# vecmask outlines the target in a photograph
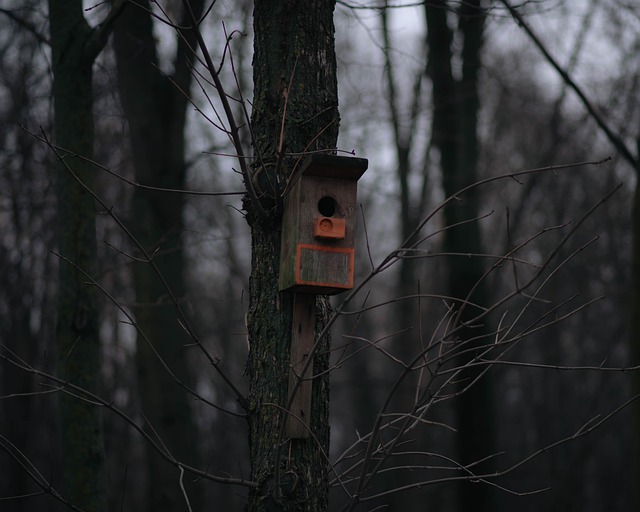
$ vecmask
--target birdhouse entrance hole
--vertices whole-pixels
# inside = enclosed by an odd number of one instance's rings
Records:
[[[331,217],[336,214],[337,208],[337,203],[334,197],[328,196],[323,196],[318,202],[318,209],[319,213],[325,217]]]

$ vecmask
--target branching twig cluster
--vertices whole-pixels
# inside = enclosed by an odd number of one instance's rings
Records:
[[[558,304],[549,304],[542,294],[552,279],[594,242],[594,238],[561,256],[580,227],[617,189],[612,190],[571,226],[564,224],[545,228],[531,235],[504,254],[467,254],[432,253],[424,249],[425,243],[456,226],[437,227],[427,230],[443,209],[472,190],[499,181],[519,181],[533,174],[566,171],[580,167],[601,165],[606,159],[526,170],[489,178],[464,188],[424,216],[407,239],[376,264],[369,250],[370,272],[338,305],[323,329],[300,375],[309,375],[309,364],[323,339],[341,318],[360,317],[400,301],[415,302],[434,299],[446,304],[446,311],[429,331],[418,318],[421,344],[409,362],[397,357],[385,342],[392,334],[373,339],[353,334],[343,336],[344,342],[332,348],[337,356],[328,372],[338,371],[348,360],[374,349],[397,370],[394,381],[387,391],[370,431],[358,437],[334,459],[325,453],[331,485],[343,490],[343,510],[353,510],[358,504],[417,487],[464,480],[494,485],[508,492],[523,493],[499,486],[499,478],[516,470],[541,454],[592,432],[636,400],[637,396],[586,422],[572,434],[543,447],[520,460],[489,471],[485,469],[487,462],[499,463],[501,454],[488,454],[485,459],[462,464],[445,454],[415,444],[421,429],[455,429],[452,425],[439,421],[435,413],[439,407],[466,392],[496,366],[537,368],[542,371],[636,371],[639,367],[573,366],[541,364],[510,359],[513,349],[536,334],[581,312],[597,299],[580,302],[573,296]],[[490,305],[474,304],[472,289],[467,297],[450,297],[417,289],[417,293],[369,305],[367,288],[402,259],[466,257],[483,258],[490,262],[482,281],[503,270],[512,272],[511,290]],[[146,431],[133,419],[111,401],[33,366],[2,344],[0,358],[3,362],[31,375],[41,383],[43,393],[65,393],[104,409],[126,422],[145,443],[178,469],[180,486],[186,473],[218,483],[256,488],[259,484],[240,477],[220,476],[177,460],[158,437]],[[236,99],[227,93],[220,78],[221,66],[215,66],[201,33],[201,22],[192,15],[190,28],[195,31],[202,58],[201,64],[208,72],[223,108],[225,121],[213,123],[231,139],[249,199],[255,211],[267,215],[254,188],[245,149],[240,136],[241,126],[250,128],[248,108],[240,90]],[[65,165],[66,169],[98,203],[136,251],[135,255],[119,252],[124,256],[151,265],[175,308],[176,318],[193,344],[233,394],[243,410],[248,408],[247,399],[233,376],[227,374],[217,358],[210,353],[150,254],[100,194],[86,186],[69,166]],[[96,287],[136,330],[139,338],[151,348],[166,373],[191,396],[225,415],[244,417],[244,411],[233,411],[206,398],[179,379],[126,309],[97,278],[79,268],[89,285]],[[24,469],[41,490],[76,510],[8,439],[0,435],[0,447]],[[543,263],[529,262],[525,251],[551,231],[567,232],[558,244],[546,253]],[[396,472],[410,473],[416,477],[404,486],[384,490],[375,486],[376,478]],[[394,411],[391,406],[400,389],[417,374],[412,403],[408,410]],[[38,137],[63,164],[71,158],[83,158],[53,144],[44,130]],[[285,418],[302,379],[298,379],[285,404],[266,404]],[[290,441],[285,438],[285,421],[281,421],[277,461],[286,450]],[[132,186],[162,190],[126,179],[92,161],[97,167]],[[245,118],[241,124],[237,119],[229,101],[238,101]],[[494,325],[476,338],[467,336],[477,325]],[[227,55],[235,76],[230,42],[233,32],[227,38],[223,61]],[[163,192],[213,195],[224,194],[162,189]],[[529,313],[540,304],[543,308],[531,322]],[[523,301],[510,313],[505,309],[517,301]],[[62,264],[75,265],[69,259],[59,255]],[[413,466],[405,463],[405,455],[417,461]],[[162,22],[179,29],[184,29],[163,18]],[[285,141],[280,140],[280,155],[284,154]],[[464,320],[461,313],[466,310],[473,313]],[[26,397],[0,396],[4,400]],[[189,11],[189,1],[183,0],[184,8]],[[481,222],[480,217],[463,222]],[[280,468],[275,468],[277,484]]]

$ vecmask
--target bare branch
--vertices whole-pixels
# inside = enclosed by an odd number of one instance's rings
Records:
[[[622,155],[627,162],[631,165],[635,171],[638,167],[638,157],[634,155],[622,139],[611,129],[607,123],[594,107],[583,91],[560,65],[533,31],[516,9],[512,7],[508,0],[500,0],[509,11],[511,15],[518,25],[523,28],[534,44],[541,52],[545,58],[558,73],[567,86],[569,86],[576,94],[588,112],[596,122],[599,127],[605,134],[611,143]]]
[[[244,150],[239,135],[239,129],[236,123],[234,114],[230,106],[227,95],[221,82],[199,28],[188,0],[183,0],[184,7],[191,16],[192,27],[197,39],[198,45],[205,59],[206,66],[213,80],[220,99],[222,103],[229,126],[229,131],[236,151],[239,156],[238,160],[248,194],[252,205],[260,217],[264,218],[268,217],[267,213],[262,206],[256,194],[248,167],[244,155]]]
[[[33,24],[19,16],[15,12],[15,10],[0,7],[0,12],[16,23],[16,24],[25,29],[30,33],[41,43],[50,46],[51,44],[48,38],[39,31]]]
[[[174,293],[163,274],[159,269],[146,249],[116,215],[113,211],[96,192],[86,185],[74,171],[69,166],[65,160],[66,155],[61,154],[57,148],[53,145],[46,134],[43,129],[42,135],[42,139],[53,152],[58,160],[61,161],[65,168],[73,177],[104,209],[146,259],[153,269],[170,298],[171,302],[174,306],[176,311],[178,320],[185,329],[190,338],[193,340],[207,360],[220,376],[228,387],[232,390],[243,407],[247,407],[247,402],[245,397],[227,375],[223,372],[218,363],[208,352],[202,343],[194,328],[189,321]]]
[[[29,477],[43,491],[39,493],[33,493],[28,495],[4,497],[0,498],[0,501],[6,501],[31,497],[43,494],[48,494],[71,509],[81,512],[83,511],[65,498],[61,493],[54,488],[50,481],[45,478],[27,456],[17,446],[4,436],[0,434],[0,448],[20,466],[26,472]]]
[[[55,144],[45,136],[41,136],[29,130],[21,124],[19,124],[20,128],[40,141],[45,143],[50,147],[66,157],[75,158],[87,162],[117,179],[136,188],[166,193],[190,195],[197,196],[222,196],[243,195],[246,193],[242,191],[217,192],[203,191],[181,189],[175,189],[146,185],[127,178],[119,174],[107,167],[86,156],[80,155],[60,146]]]
[[[128,0],[112,0],[109,12],[103,21],[99,25],[92,29],[91,35],[85,47],[85,58],[92,63],[105,46],[112,31],[114,23],[124,8]]]
[[[97,406],[103,407],[113,412],[127,423],[142,437],[168,462],[193,474],[216,482],[253,488],[257,488],[257,483],[240,478],[220,477],[190,466],[175,459],[161,446],[140,426],[131,418],[111,402],[79,386],[37,369],[21,359],[3,343],[0,346],[7,354],[0,352],[0,359],[12,365],[21,370],[59,385],[56,390],[71,394]]]

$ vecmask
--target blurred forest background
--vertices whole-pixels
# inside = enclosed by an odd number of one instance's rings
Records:
[[[330,510],[341,510],[359,474],[363,440],[379,421],[388,427],[380,435],[380,453],[397,428],[394,418],[417,418],[366,484],[358,510],[470,510],[478,488],[488,489],[490,504],[473,510],[637,510],[637,448],[640,425],[634,422],[633,379],[638,341],[632,321],[640,319],[634,285],[634,203],[640,142],[640,6],[632,0],[542,0],[518,2],[513,13],[504,1],[432,2],[338,0],[335,13],[340,119],[339,150],[369,159],[369,169],[360,181],[356,281],[367,282],[345,306],[343,294],[331,299],[340,316],[332,329]],[[246,394],[248,278],[251,264],[250,231],[243,214],[244,185],[228,136],[220,130],[220,102],[202,64],[187,50],[196,43],[161,21],[183,19],[180,1],[138,2],[152,11],[126,9],[112,20],[113,33],[93,64],[93,189],[102,201],[96,217],[97,265],[90,278],[99,284],[99,383],[95,393],[124,414],[102,406],[110,510],[186,510],[177,472],[132,425],[158,425],[157,435],[175,457],[212,474],[240,478],[250,475],[246,422],[233,391],[217,369]],[[65,505],[50,496],[51,488],[63,490],[58,406],[64,387],[45,376],[57,374],[56,317],[60,266],[69,265],[60,243],[58,187],[62,178],[51,143],[54,128],[52,57],[48,4],[39,0],[0,1],[0,510],[61,511]],[[252,1],[190,2],[204,19],[200,29],[240,120],[252,109]],[[457,321],[456,299],[468,298],[468,310],[488,311],[478,323],[455,332],[499,347],[472,360],[473,393],[448,392],[447,361],[427,358],[432,343],[446,353],[447,329]],[[247,488],[186,475],[193,510],[244,510]],[[497,476],[459,486],[461,465],[481,461]],[[112,3],[84,0],[84,16],[92,27],[104,20]],[[190,326],[179,319],[159,275],[169,284]],[[127,233],[126,228],[157,263],[156,274]],[[461,188],[484,180],[483,184],[441,206]],[[245,122],[239,134],[250,155],[251,134]],[[189,340],[192,327],[210,359]],[[555,70],[531,34],[564,71]],[[156,363],[160,352],[171,372]],[[587,107],[569,81],[583,92]]]

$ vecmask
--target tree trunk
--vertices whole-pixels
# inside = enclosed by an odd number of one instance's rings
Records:
[[[460,189],[477,181],[478,142],[477,135],[477,119],[479,107],[478,81],[485,15],[480,0],[474,0],[461,5],[458,15],[458,28],[463,38],[461,79],[455,79],[452,70],[452,53],[453,33],[448,24],[446,1],[432,2],[426,5],[429,51],[429,70],[433,84],[433,142],[440,152],[444,191],[447,197],[454,196]],[[457,440],[459,463],[469,464],[496,453],[493,423],[494,409],[490,375],[486,374],[472,387],[455,399],[458,422]],[[478,194],[471,190],[445,208],[445,221],[447,226],[464,223],[446,231],[444,250],[449,253],[470,254],[482,253],[479,223],[472,220],[478,216]],[[449,294],[463,301],[482,277],[483,269],[480,258],[464,258],[453,256],[448,259]],[[462,484],[459,493],[459,510],[495,511],[495,491],[486,484]],[[469,300],[481,305],[488,305],[488,292],[481,282],[475,289]],[[463,341],[481,336],[481,327],[461,331],[457,337]],[[478,313],[469,306],[457,305],[464,308],[459,320],[463,323]],[[461,386],[467,385],[477,376],[477,372],[467,371],[461,375]],[[467,360],[459,360],[456,365],[464,365]],[[473,471],[487,470],[476,466]]]
[[[329,443],[329,385],[327,377],[329,340],[326,336],[314,358],[314,377],[310,426],[313,435],[306,439],[284,439],[280,437],[285,420],[290,367],[289,363],[293,294],[278,292],[278,275],[281,231],[281,213],[275,192],[302,158],[290,154],[321,150],[335,151],[339,119],[338,112],[333,15],[335,1],[313,0],[306,2],[292,2],[284,0],[256,0],[254,10],[254,94],[252,120],[254,135],[255,171],[260,170],[262,175],[261,202],[269,217],[259,215],[254,205],[247,203],[247,217],[252,233],[252,266],[248,322],[250,345],[248,372],[250,380],[250,407],[249,411],[251,478],[261,485],[249,497],[249,511],[281,510],[322,512],[328,508],[327,458]],[[316,304],[316,336],[326,320],[329,300],[319,297]],[[278,147],[286,148],[290,156],[283,158],[278,170]],[[283,116],[284,128],[280,139]]]
[[[640,138],[638,138],[636,147],[638,158],[636,162],[636,183],[632,213],[632,235],[633,243],[631,260],[630,323],[630,365],[640,365]],[[633,410],[634,432],[634,470],[636,482],[640,477],[640,404],[636,403]],[[632,392],[635,396],[640,393],[640,373],[632,372]],[[636,508],[640,510],[640,496],[637,489],[635,499],[637,504]]]
[[[88,279],[83,273],[96,274],[96,250],[95,207],[93,199],[83,186],[93,187],[92,170],[87,162],[73,156],[77,154],[90,159],[93,151],[93,120],[92,71],[93,57],[88,55],[86,50],[92,31],[84,19],[81,0],[49,0],[49,12],[54,80],[53,91],[55,115],[54,126],[56,143],[69,153],[65,158],[59,174],[58,202],[60,253],[67,261],[61,261],[57,329],[59,378],[94,393],[99,386],[100,366],[99,320],[95,288],[87,283]],[[62,392],[60,398],[63,478],[68,500],[74,505],[86,511],[107,511],[105,460],[100,409],[81,399]]]
[[[182,32],[175,58],[173,76],[167,77],[159,71],[157,54],[149,2],[144,0],[125,7],[114,29],[114,45],[117,61],[119,90],[124,112],[128,122],[136,179],[140,183],[174,190],[184,189],[185,179],[184,133],[187,99],[191,82],[190,62],[194,46],[194,32],[187,29]],[[139,262],[133,268],[137,306],[135,312],[136,322],[153,347],[140,337],[137,344],[136,359],[139,398],[149,431],[158,436],[175,458],[188,464],[198,466],[197,445],[198,436],[186,392],[166,370],[155,355],[154,348],[180,381],[189,384],[195,380],[189,373],[185,345],[190,342],[178,320],[179,315],[166,287],[149,262]],[[133,234],[145,248],[173,294],[180,301],[184,296],[183,197],[179,194],[136,188],[133,197]],[[149,510],[158,511],[184,510],[185,502],[180,489],[178,469],[153,453],[147,453],[147,465]],[[186,485],[192,508],[199,509],[200,493]],[[197,19],[202,11],[203,0],[193,0],[191,6]],[[181,26],[191,26],[189,22],[181,22]]]

